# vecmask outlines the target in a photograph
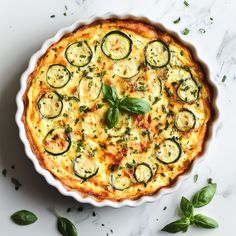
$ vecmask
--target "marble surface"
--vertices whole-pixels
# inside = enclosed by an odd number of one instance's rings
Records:
[[[50,212],[49,207],[55,207],[76,224],[80,236],[90,235],[141,236],[168,235],[159,230],[168,222],[177,219],[179,212],[178,204],[182,195],[190,198],[197,190],[206,184],[208,178],[212,178],[218,185],[217,193],[213,201],[207,206],[201,209],[201,212],[218,220],[220,227],[214,230],[200,229],[193,226],[185,235],[200,235],[207,236],[234,235],[234,222],[236,218],[236,150],[235,139],[236,127],[235,123],[236,117],[236,16],[235,12],[236,4],[235,0],[189,0],[189,6],[185,6],[184,1],[168,0],[105,0],[42,0],[38,1],[26,0],[18,1],[14,0],[2,1],[0,9],[0,132],[0,171],[7,168],[7,177],[0,175],[0,215],[1,235],[38,236],[48,236],[59,235],[56,228],[54,215]],[[21,74],[26,68],[30,56],[39,49],[44,40],[52,36],[62,27],[69,25],[81,18],[107,14],[111,11],[120,14],[127,12],[134,15],[145,15],[154,21],[162,23],[166,28],[176,32],[186,41],[194,45],[197,49],[198,55],[209,67],[210,76],[217,86],[217,94],[219,117],[215,125],[215,133],[209,143],[205,161],[198,166],[192,176],[174,193],[165,197],[154,203],[148,203],[135,208],[124,207],[120,209],[104,208],[95,208],[89,205],[83,205],[83,211],[78,213],[77,208],[81,205],[74,200],[63,196],[54,188],[48,185],[42,176],[38,175],[24,153],[23,146],[18,137],[18,131],[14,119],[16,109],[15,96],[19,87],[19,79]],[[35,224],[25,227],[20,227],[12,223],[9,218],[12,213],[21,209],[31,210],[37,214],[40,219]],[[22,187],[16,192],[10,178],[15,177],[22,183]],[[180,33],[186,27],[190,29],[190,33],[185,36]],[[200,175],[196,184],[193,179],[195,173]],[[181,20],[177,25],[172,22],[180,16]],[[222,79],[225,74],[227,77],[223,83]],[[67,213],[67,208],[72,208],[71,212]]]

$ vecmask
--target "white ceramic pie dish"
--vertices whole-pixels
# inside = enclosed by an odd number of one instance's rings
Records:
[[[78,192],[69,191],[62,185],[60,181],[55,178],[49,171],[41,167],[36,156],[32,152],[29,142],[26,136],[24,125],[21,119],[24,109],[24,105],[22,99],[22,97],[26,89],[27,81],[28,77],[32,72],[35,68],[38,60],[41,56],[45,54],[48,48],[54,43],[60,40],[64,35],[73,31],[80,26],[92,23],[94,21],[101,19],[115,18],[124,19],[135,19],[142,20],[149,23],[153,25],[157,25],[160,29],[164,27],[159,24],[155,23],[143,16],[133,16],[126,14],[117,16],[113,14],[106,15],[99,17],[92,17],[88,19],[82,19],[76,22],[70,26],[63,28],[57,32],[55,36],[45,41],[39,51],[32,55],[29,62],[28,67],[21,77],[20,85],[20,89],[17,95],[16,99],[17,107],[16,118],[16,122],[19,128],[19,135],[24,145],[26,154],[32,161],[37,172],[44,176],[47,182],[51,185],[57,188],[61,194],[72,197],[79,202],[84,203],[89,203],[97,207],[109,206],[111,207],[118,208],[124,206],[128,206],[132,207],[140,205],[145,202],[152,202],[156,201],[165,195],[175,192],[179,187],[183,181],[189,178],[198,164],[205,159],[206,155],[206,151],[198,158],[194,162],[189,170],[179,177],[175,184],[170,187],[161,189],[157,194],[150,196],[144,196],[139,199],[135,200],[125,200],[121,202],[114,202],[109,200],[97,201],[91,196],[84,197]],[[207,142],[204,149],[206,150],[210,140],[214,135],[215,130],[212,128],[213,126],[209,129]],[[196,56],[195,50],[192,45],[185,43],[189,47],[191,48],[197,61],[200,61],[206,68],[206,65],[202,62]],[[175,37],[179,38],[175,33],[171,32]],[[212,88],[216,87],[211,81]],[[216,111],[215,104],[214,104],[215,112]],[[214,98],[214,103],[217,101]]]

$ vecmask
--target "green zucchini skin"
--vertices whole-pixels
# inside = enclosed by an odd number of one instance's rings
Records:
[[[56,156],[61,155],[65,153],[70,149],[71,145],[71,138],[70,134],[65,132],[66,138],[65,140],[68,144],[66,149],[60,152],[54,152],[47,150],[44,146],[44,150],[48,153],[54,156]],[[53,129],[49,131],[45,137],[45,139],[55,131],[57,129]]]
[[[161,68],[165,67],[169,62],[171,57],[171,54],[169,48],[163,41],[158,40],[154,40],[152,41],[151,41],[145,46],[144,51],[145,60],[146,64],[147,64],[152,68],[154,69]],[[147,51],[149,46],[150,48],[150,46],[155,43],[159,43],[162,44],[164,49],[166,50],[168,55],[166,60],[161,64],[160,65],[156,65],[151,62],[150,61],[148,58],[149,56]]]
[[[47,84],[51,87],[57,89],[62,88],[67,85],[71,78],[71,76],[70,71],[66,68],[67,67],[61,64],[52,64],[54,65],[50,65],[47,71],[46,80]],[[65,82],[58,86],[54,85],[56,84],[49,81],[50,79],[49,74],[51,69],[52,71],[53,67],[60,67],[65,71],[68,78],[65,81]]]
[[[89,175],[87,176],[83,175],[76,170],[76,160],[80,158],[81,157],[76,157],[73,162],[73,170],[75,175],[81,179],[85,180],[85,181],[93,177],[98,173],[99,169],[99,167],[96,168],[94,172],[93,172]]]
[[[182,132],[187,132],[194,128],[196,124],[196,118],[192,111],[188,110],[189,109],[184,109],[177,114],[176,115],[175,122],[174,122],[176,129]],[[180,127],[180,125],[179,125],[177,120],[179,113],[186,113],[186,115],[190,116],[188,117],[192,119],[192,125],[190,127],[186,128],[185,129]]]
[[[130,39],[128,35],[120,31],[116,30],[115,31],[111,31],[104,36],[101,43],[101,49],[104,54],[105,55],[109,58],[113,60],[118,60],[116,61],[121,60],[127,58],[130,54],[132,50],[132,44],[133,44],[131,39]],[[110,54],[109,55],[106,51],[105,53],[105,47],[104,49],[106,42],[106,40],[111,36],[116,34],[117,35],[118,35],[122,36],[124,39],[128,41],[128,47],[127,51],[123,56],[116,58]]]
[[[171,138],[167,139],[163,142],[169,141],[167,142],[173,142],[173,144],[177,147],[178,151],[175,156],[171,161],[166,161],[157,156],[157,158],[161,163],[165,164],[169,164],[177,162],[181,156],[182,152],[181,146],[180,145],[175,139]],[[164,143],[160,144],[163,145],[163,144]]]
[[[53,91],[54,95],[55,93],[57,97],[58,95],[58,100],[60,103],[61,107],[60,111],[56,114],[52,116],[47,116],[41,112],[41,105],[42,107],[41,103],[44,98],[45,97],[47,93],[44,93],[39,99],[37,105],[38,110],[41,116],[48,119],[53,119],[59,116],[61,113],[63,109],[63,104],[62,99],[61,99],[59,94],[55,91]]]
[[[141,163],[137,165],[136,165],[134,169],[134,177],[137,182],[142,184],[146,186],[148,182],[152,179],[153,175],[153,173],[151,167],[146,163]],[[137,171],[139,167],[140,167],[142,166],[146,167],[148,172],[149,172],[150,175],[148,179],[146,180],[144,180],[140,181],[137,175]]]
[[[78,67],[83,67],[89,64],[91,61],[93,57],[93,53],[90,47],[87,42],[88,41],[78,41],[76,42],[71,44],[66,48],[65,53],[64,55],[67,61],[72,65]],[[84,57],[88,60],[84,60],[84,62],[78,63],[74,62],[70,59],[69,58],[69,50],[77,44],[77,45],[79,44],[83,45],[83,42],[86,48],[87,46],[88,51],[88,55],[87,55]]]

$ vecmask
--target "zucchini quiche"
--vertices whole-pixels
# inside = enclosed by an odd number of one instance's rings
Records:
[[[28,78],[26,90],[23,97],[24,105],[23,121],[29,143],[41,166],[47,170],[60,181],[67,190],[79,192],[83,197],[91,196],[97,201],[107,200],[120,201],[127,199],[137,199],[142,196],[155,194],[161,189],[170,187],[177,179],[181,175],[189,169],[193,161],[200,155],[203,150],[211,117],[211,90],[203,69],[199,62],[195,61],[190,50],[171,35],[141,21],[111,19],[97,21],[89,25],[83,26],[65,36],[48,48],[47,52],[39,59],[34,70]]]

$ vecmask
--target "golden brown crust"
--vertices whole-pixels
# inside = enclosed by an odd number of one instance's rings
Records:
[[[80,27],[74,31],[63,36],[58,42],[54,43],[38,61],[34,71],[32,72],[27,81],[27,87],[23,97],[24,107],[24,112],[22,116],[22,121],[24,124],[27,136],[32,150],[38,159],[40,164],[43,168],[48,169],[55,177],[59,179],[68,191],[78,191],[81,195],[86,196],[90,195],[96,199],[96,201],[102,201],[104,198],[112,201],[121,201],[127,199],[136,200],[143,196],[153,195],[160,191],[160,189],[171,187],[178,179],[178,177],[182,175],[191,168],[192,164],[203,152],[209,133],[210,127],[214,118],[214,111],[212,103],[213,103],[214,93],[212,86],[208,83],[206,69],[200,62],[195,59],[194,55],[190,52],[189,48],[174,36],[155,27],[145,22],[128,19],[124,20],[112,19],[107,20],[100,20],[88,25]],[[44,63],[45,58],[49,51],[57,45],[63,40],[69,38],[77,33],[100,25],[102,26],[109,25],[108,29],[116,27],[115,28],[123,30],[128,30],[149,40],[159,39],[164,41],[168,44],[181,48],[185,55],[188,59],[185,65],[192,69],[199,82],[204,90],[204,98],[202,99],[202,103],[205,108],[204,111],[206,117],[206,122],[199,128],[199,143],[197,147],[198,151],[194,158],[190,160],[186,160],[183,164],[177,176],[167,184],[163,186],[160,186],[154,190],[153,189],[148,191],[144,190],[135,194],[128,195],[124,197],[118,195],[118,197],[114,197],[114,195],[109,195],[107,191],[99,189],[99,190],[86,186],[80,186],[76,185],[74,188],[68,185],[68,181],[74,182],[74,180],[68,176],[60,176],[60,178],[52,171],[48,167],[48,162],[46,165],[44,158],[44,154],[36,143],[29,125],[27,119],[29,104],[29,91],[33,81],[39,72]],[[104,185],[100,180],[94,181],[95,185],[100,187]],[[33,100],[34,105],[38,102]],[[64,60],[60,63],[63,64]]]

